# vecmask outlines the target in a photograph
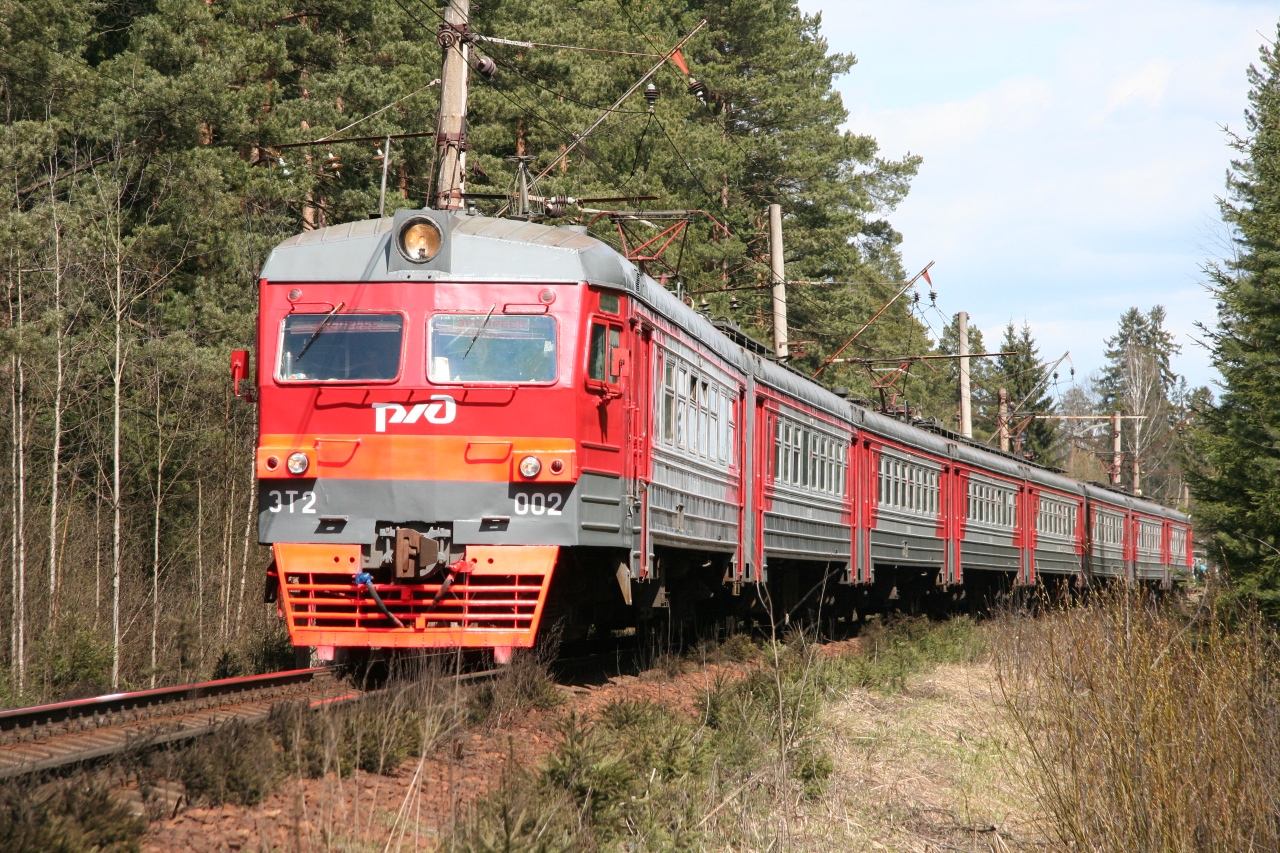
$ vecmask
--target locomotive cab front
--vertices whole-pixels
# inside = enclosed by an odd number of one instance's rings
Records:
[[[314,646],[327,659],[336,647],[490,647],[502,658],[511,648],[533,645],[561,549],[587,544],[625,545],[617,517],[602,525],[590,515],[602,498],[621,510],[621,374],[626,372],[620,297],[588,285],[581,268],[563,262],[600,243],[571,231],[440,211],[420,211],[298,235],[275,249],[261,276],[257,379],[260,411],[257,463],[260,541],[274,548],[269,583],[295,646]],[[609,455],[583,474],[584,455]],[[596,440],[580,443],[585,427]]]

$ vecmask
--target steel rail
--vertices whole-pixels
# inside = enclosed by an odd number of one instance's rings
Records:
[[[312,710],[359,699],[381,691],[354,689],[335,676],[335,667],[322,667],[224,679],[88,698],[0,711],[0,781],[211,734],[229,723],[253,724],[265,721],[277,703],[306,701]],[[500,670],[463,672],[449,678],[463,684],[493,678]]]
[[[29,707],[0,711],[0,779],[17,777],[139,749],[199,737],[233,721],[251,723],[267,719],[273,705],[283,701],[307,700],[312,708],[363,696],[334,677],[331,668],[324,667],[217,680],[164,688],[114,694]]]

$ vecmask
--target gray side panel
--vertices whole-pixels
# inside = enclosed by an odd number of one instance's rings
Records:
[[[848,562],[851,557],[852,528],[841,520],[841,511],[836,504],[817,505],[813,496],[789,498],[774,493],[770,508],[764,512],[764,540],[766,553],[779,558],[793,558]]]
[[[1163,563],[1158,554],[1151,554],[1140,551],[1135,566],[1135,577],[1142,579],[1163,579],[1165,572]]]
[[[621,478],[599,474],[589,473],[582,475],[575,491],[578,508],[578,544],[596,546],[631,547],[632,532],[628,515],[624,490],[624,482]]]
[[[1090,563],[1091,574],[1098,576],[1116,577],[1123,578],[1127,575],[1122,546],[1118,545],[1105,545],[1094,543]]]
[[[1037,572],[1055,574],[1078,574],[1082,569],[1082,560],[1074,551],[1074,547],[1070,540],[1049,539],[1042,534],[1038,539],[1034,557]]]
[[[1019,572],[1022,564],[1022,549],[1013,545],[1013,531],[999,531],[971,526],[966,531],[961,546],[961,559],[964,570],[987,570]]]
[[[873,563],[883,565],[917,564],[942,567],[944,559],[944,541],[936,536],[936,519],[898,512],[880,506],[876,516],[876,526],[870,533],[871,554]]]
[[[731,499],[732,493],[725,475],[655,450],[653,457],[653,473],[648,492],[649,519],[651,544],[665,544],[715,551],[736,551],[738,543],[738,508]]]

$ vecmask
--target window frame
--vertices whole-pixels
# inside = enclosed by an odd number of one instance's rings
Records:
[[[391,379],[291,379],[283,377],[281,373],[281,362],[284,352],[285,326],[290,317],[302,315],[323,316],[329,312],[291,311],[281,316],[278,326],[275,357],[272,372],[273,380],[276,384],[288,386],[325,385],[391,385],[399,383],[405,375],[405,367],[409,335],[405,332],[411,327],[407,311],[402,310],[357,309],[335,313],[333,318],[363,315],[374,316],[397,316],[401,317],[400,346],[396,376]]]
[[[881,451],[878,471],[880,506],[890,510],[922,518],[936,519],[940,515],[942,470],[925,460],[910,461],[896,454]],[[843,494],[845,478],[839,477]]]
[[[965,522],[973,522],[1006,531],[1016,531],[1018,524],[1018,503],[1017,496],[1021,488],[1016,484],[1001,481],[997,484],[971,476],[968,480],[968,512]]]
[[[429,312],[423,325],[424,334],[422,375],[427,383],[435,387],[481,386],[496,387],[526,386],[535,387],[552,387],[560,381],[561,327],[558,316],[550,313],[540,314],[501,314],[505,316],[537,318],[548,317],[553,323],[555,349],[555,374],[553,379],[548,381],[512,380],[457,380],[439,381],[431,379],[432,347],[432,321],[438,316],[485,316],[490,309],[458,309],[456,310],[434,310]],[[499,316],[499,312],[495,310],[493,316]]]
[[[626,350],[624,327],[619,315],[594,312],[588,315],[585,353],[584,378],[587,389],[596,393],[613,394],[620,394],[623,376],[610,373],[614,350]],[[605,347],[603,367],[605,378],[601,379],[592,376],[592,354],[596,326],[603,327],[605,336]],[[610,331],[617,332],[617,343],[610,343]]]
[[[655,361],[654,374],[658,385],[652,397],[657,408],[655,417],[661,428],[655,434],[655,447],[712,467],[733,470],[737,465],[733,443],[736,427],[734,406],[736,398],[733,388],[723,383],[715,376],[698,368],[665,348],[659,348]],[[775,457],[774,465],[782,460]]]

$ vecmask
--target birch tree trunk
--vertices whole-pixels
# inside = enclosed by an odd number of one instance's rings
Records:
[[[18,446],[17,365],[16,354],[10,358],[10,363],[11,431],[11,505],[16,510],[11,520],[11,630],[10,647],[12,678],[16,685],[18,678],[18,636],[19,610],[16,592],[18,585],[18,527],[16,513],[18,502]]]
[[[22,273],[19,269],[17,296],[18,312],[17,321],[18,345],[15,357],[17,380],[17,388],[15,410],[17,492],[15,526],[16,533],[17,573],[15,589],[15,605],[17,676],[18,695],[23,695],[26,687],[26,665],[25,654],[26,636],[25,613],[25,588],[26,584],[25,561],[25,374],[22,354],[24,322],[23,311]]]
[[[126,309],[124,297],[123,264],[122,213],[118,208],[119,200],[117,196],[116,203],[113,246],[114,274],[113,310],[114,316],[114,358],[112,366],[113,397],[112,404],[113,429],[112,434],[112,498],[113,520],[112,557],[113,588],[112,611],[112,690],[119,690],[121,647],[120,620],[122,553],[121,452],[122,377],[124,366],[123,336]]]
[[[156,370],[155,420],[156,424],[156,484],[153,514],[153,558],[152,581],[152,623],[150,653],[150,686],[155,689],[157,681],[158,636],[159,622],[159,600],[160,546],[161,511],[163,500],[163,472],[164,464],[163,441],[163,426],[161,414],[161,400],[162,388],[160,371]]]
[[[196,524],[197,546],[197,631],[201,670],[205,662],[204,621],[204,571],[203,548],[203,478],[199,477],[197,481],[197,515]]]
[[[95,608],[94,628],[97,629],[100,623],[101,597],[101,488],[100,474],[95,489],[94,501],[95,505]]]
[[[255,467],[251,454],[250,476],[251,474],[250,486],[247,490],[247,507],[243,541],[241,573],[239,588],[239,599],[237,608],[235,637],[239,637],[241,631],[247,575],[247,567],[253,516],[255,491],[252,487],[253,477],[255,473]]]
[[[50,168],[50,206],[53,228],[54,262],[54,312],[56,353],[50,481],[48,565],[49,627],[53,627],[57,618],[58,566],[59,549],[57,536],[63,408],[63,397],[65,381],[64,348],[64,333],[62,313],[62,271],[60,253],[60,227],[57,217],[57,202],[54,186],[56,178],[56,168]]]
[[[220,587],[221,621],[220,633],[223,644],[227,643],[230,630],[232,551],[234,536],[234,512],[236,493],[236,478],[232,477],[230,492],[224,515],[223,564]]]

